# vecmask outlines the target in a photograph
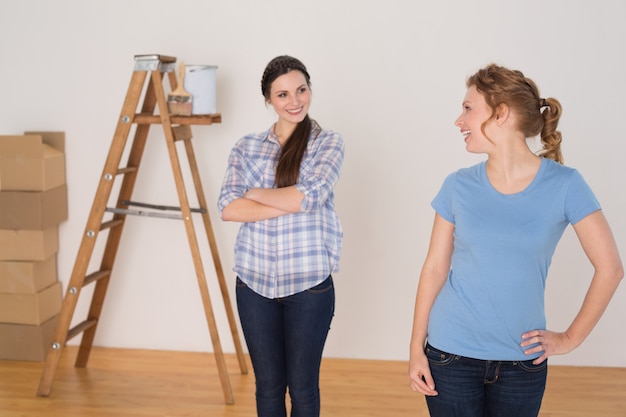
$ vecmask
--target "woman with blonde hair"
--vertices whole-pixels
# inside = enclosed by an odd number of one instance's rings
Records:
[[[486,160],[471,167],[458,170],[447,177],[432,203],[436,213],[428,253],[421,272],[417,293],[410,350],[409,376],[412,390],[425,394],[431,417],[533,417],[538,415],[546,384],[548,357],[569,352],[581,344],[599,320],[623,276],[623,268],[612,233],[594,194],[577,170],[564,166],[560,146],[562,138],[557,126],[561,113],[561,104],[554,98],[542,98],[535,83],[519,71],[491,64],[468,78],[462,113],[456,121],[468,152],[487,154]],[[578,314],[564,332],[545,329],[544,293],[548,270],[557,244],[569,223],[573,227],[594,271],[588,292]],[[544,149],[536,153],[529,148],[527,139],[539,135]]]

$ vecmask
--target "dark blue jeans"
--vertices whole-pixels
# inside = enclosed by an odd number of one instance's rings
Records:
[[[256,395],[257,413],[259,417],[286,417],[286,391],[288,387],[291,401],[291,417],[318,417],[320,412],[319,375],[323,350],[334,312],[335,296],[332,278],[330,275],[325,281],[310,289],[294,295],[277,299],[269,299],[261,296],[249,289],[238,277],[236,287],[237,305],[243,332],[251,359],[256,381]]]
[[[468,358],[443,352],[427,344],[425,350],[438,395],[425,397],[431,417],[534,417],[538,415],[546,385],[547,373],[547,360],[539,365],[532,365],[532,360],[522,361],[487,361]]]

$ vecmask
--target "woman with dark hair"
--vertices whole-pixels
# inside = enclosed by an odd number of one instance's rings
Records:
[[[291,416],[320,416],[319,376],[322,353],[334,311],[335,297],[332,274],[338,270],[342,238],[342,230],[334,206],[334,188],[339,178],[344,156],[344,143],[341,135],[321,128],[308,114],[311,98],[310,77],[305,66],[298,60],[289,56],[278,56],[268,63],[261,80],[261,90],[267,104],[272,106],[279,119],[268,131],[247,135],[238,141],[231,152],[218,204],[223,221],[242,222],[235,246],[236,297],[239,315],[255,374],[257,412],[260,417],[286,417],[286,390],[291,398]]]
[[[546,384],[548,357],[569,352],[581,344],[599,320],[623,276],[623,268],[611,230],[593,193],[577,170],[564,166],[560,146],[562,138],[557,126],[561,113],[561,104],[554,98],[541,99],[536,84],[521,72],[491,64],[468,78],[462,113],[456,121],[469,152],[487,154],[487,160],[449,174],[432,203],[436,212],[429,250],[419,278],[410,351],[409,376],[412,389],[424,394],[432,417],[534,417],[538,415]],[[544,290],[549,267],[557,244],[569,223],[573,227],[594,271],[587,295],[578,314],[565,331],[547,331],[544,307]],[[537,154],[530,149],[527,139],[539,135],[543,146]]]

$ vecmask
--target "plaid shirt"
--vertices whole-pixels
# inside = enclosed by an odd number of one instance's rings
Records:
[[[323,130],[314,123],[308,146],[301,163],[298,182],[295,187],[304,194],[300,212],[288,214],[271,219],[244,223],[240,227],[235,246],[235,261],[234,272],[253,290],[266,298],[280,298],[301,292],[318,284],[339,269],[339,260],[343,233],[338,217],[334,209],[334,187],[339,178],[344,156],[343,138],[339,133]],[[247,190],[254,188],[274,188],[276,162],[282,147],[271,129],[263,133],[247,135],[238,141],[231,152],[225,177],[218,202],[220,212],[234,200],[242,197]]]

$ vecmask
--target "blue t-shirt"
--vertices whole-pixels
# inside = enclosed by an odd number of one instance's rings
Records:
[[[544,157],[536,176],[526,189],[518,193],[505,195],[494,189],[488,180],[485,162],[458,171],[449,175],[431,205],[438,214],[454,225],[454,248],[449,275],[432,308],[428,328],[428,342],[441,350],[467,357],[485,360],[525,360],[533,358],[525,355],[520,345],[522,333],[535,329],[545,329],[544,293],[547,274],[556,246],[568,224],[574,224],[601,207],[580,173]]]

